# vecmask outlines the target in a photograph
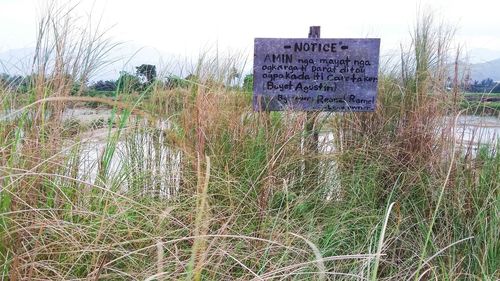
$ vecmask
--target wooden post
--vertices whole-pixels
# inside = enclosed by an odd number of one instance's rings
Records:
[[[304,143],[305,147],[305,156],[306,156],[304,173],[306,179],[305,184],[311,187],[316,187],[317,183],[317,168],[318,166],[316,157],[318,153],[318,140],[319,134],[315,125],[315,121],[318,115],[318,112],[307,112],[306,118],[305,131],[306,134]],[[320,38],[320,26],[311,26],[309,30],[308,38]]]

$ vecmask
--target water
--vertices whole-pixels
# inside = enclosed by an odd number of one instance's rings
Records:
[[[154,191],[163,195],[169,196],[173,194],[179,189],[181,175],[181,155],[179,151],[174,152],[172,148],[165,144],[165,136],[160,133],[169,127],[167,122],[158,122],[154,130],[134,134],[133,132],[123,132],[127,137],[122,138],[116,145],[116,151],[110,163],[107,176],[113,183],[118,179],[122,179],[122,187],[125,188],[131,184],[134,178],[149,178],[143,182],[145,192],[151,192],[147,189],[152,186]],[[457,144],[464,151],[472,151],[473,157],[481,144],[488,144],[494,147],[498,144],[500,136],[500,118],[476,116],[462,116],[457,121],[455,132]],[[83,145],[80,160],[80,179],[92,182],[96,180],[98,172],[98,162],[104,150],[110,129],[104,128],[90,132],[82,141]],[[340,183],[336,180],[337,166],[333,161],[328,161],[320,167],[330,180],[332,193],[328,197],[335,198],[335,191],[340,189]],[[334,135],[330,132],[324,132],[319,135],[319,149],[322,154],[334,153],[336,149],[334,145]]]
[[[166,144],[165,136],[161,128],[165,126],[164,122],[159,122],[156,127],[145,130],[137,129],[125,129],[120,133],[121,137],[119,141],[109,144],[114,150],[113,154],[106,169],[103,168],[101,160],[108,144],[110,136],[117,134],[118,130],[105,128],[89,132],[81,141],[81,148],[79,158],[79,171],[77,177],[80,180],[92,183],[100,183],[99,173],[107,183],[120,184],[114,190],[127,190],[131,185],[140,193],[170,197],[178,191],[180,186],[181,164],[181,153]]]
[[[465,151],[470,149],[475,154],[480,146],[487,145],[494,149],[499,145],[500,137],[500,118],[497,117],[465,115],[467,116],[460,116],[457,120],[455,131],[455,140],[458,147]],[[331,153],[335,151],[334,142],[334,135],[330,132],[322,132],[319,136],[319,144],[320,150],[324,153]],[[455,120],[450,117],[444,118],[444,123],[447,124]]]
[[[480,145],[488,145],[491,147],[498,147],[500,136],[500,118],[496,117],[472,116],[460,116],[457,121],[457,126],[455,132],[457,142],[463,149],[471,148],[476,151]]]
[[[110,182],[121,183],[119,188],[126,189],[132,185],[137,186],[136,178],[144,179],[139,185],[143,188],[142,193],[154,192],[161,195],[170,196],[178,190],[180,185],[181,163],[182,154],[166,144],[163,132],[170,127],[168,122],[160,121],[150,130],[133,131],[126,129],[121,133],[121,137],[116,143],[111,145],[115,150],[114,154],[110,161],[105,178]],[[464,151],[470,151],[474,157],[481,145],[488,145],[495,148],[499,145],[500,133],[500,118],[496,117],[474,116],[459,116],[455,130],[456,144]],[[79,136],[80,147],[78,180],[95,183],[98,178],[99,170],[99,163],[107,144],[110,134],[115,134],[117,129],[102,128],[89,131]],[[111,116],[111,111],[107,109],[76,108],[66,110],[63,115],[64,120],[77,119],[81,125],[88,125],[97,120],[108,120]],[[325,154],[334,153],[336,149],[334,145],[334,136],[332,132],[322,132],[319,136],[319,151]],[[328,165],[321,168],[332,180],[332,190],[339,190],[335,178],[337,167],[331,160]],[[452,121],[450,117],[444,119],[444,123]]]
[[[478,151],[481,146],[487,146],[491,151],[495,151],[500,143],[500,118],[496,117],[472,116],[460,116],[457,120],[455,130],[454,129],[456,145],[464,154],[467,153],[474,157],[476,156]],[[327,199],[336,199],[340,198],[341,184],[338,175],[338,168],[335,161],[326,161],[320,164],[320,168],[328,179],[328,190]],[[323,132],[319,134],[318,143],[320,152],[325,154],[334,153],[336,149],[334,141],[334,136],[332,132]],[[447,124],[451,121],[453,125],[454,119],[445,118],[444,123]]]

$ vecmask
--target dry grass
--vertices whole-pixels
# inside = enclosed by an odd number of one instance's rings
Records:
[[[452,97],[443,90],[451,32],[442,27],[435,28],[430,17],[424,16],[416,27],[411,50],[402,53],[401,71],[380,73],[378,108],[374,113],[319,115],[316,125],[334,136],[334,151],[317,155],[308,154],[304,147],[305,114],[289,112],[267,114],[252,112],[250,96],[236,87],[228,87],[235,70],[241,66],[237,57],[212,59],[207,54],[200,60],[196,79],[188,88],[163,89],[157,85],[124,101],[69,96],[74,81],[89,77],[112,46],[99,32],[83,30],[91,42],[75,40],[71,15],[72,7],[50,6],[48,16],[41,21],[32,86],[23,104],[14,106],[21,115],[0,120],[0,254],[2,278],[8,280],[313,280],[495,279],[498,275],[500,154],[488,149],[481,149],[476,158],[464,158],[454,147],[453,122],[443,124],[443,117],[454,111]],[[67,104],[79,101],[93,101],[107,104],[113,108],[108,136],[91,165],[81,165],[90,154],[87,143],[63,136],[62,111]],[[305,162],[318,163],[316,185],[312,187],[304,168]],[[1,89],[4,108],[11,108],[12,90]]]

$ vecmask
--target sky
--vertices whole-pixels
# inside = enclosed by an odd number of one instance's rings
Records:
[[[106,35],[116,42],[126,42],[136,46],[153,48],[160,53],[188,57],[194,57],[203,51],[216,49],[220,51],[240,52],[247,56],[251,56],[253,48],[253,39],[257,37],[284,38],[302,38],[307,36],[309,25],[321,25],[321,38],[359,38],[372,37],[381,38],[382,52],[398,49],[401,43],[410,42],[410,32],[414,25],[419,11],[432,11],[436,20],[456,28],[455,45],[460,44],[465,50],[475,50],[479,61],[500,57],[500,0],[479,0],[471,1],[449,0],[376,0],[337,1],[339,0],[287,1],[255,0],[249,1],[227,0],[213,1],[193,0],[140,0],[88,0],[72,1],[58,1],[58,3],[79,3],[74,12],[82,21],[91,17],[93,22],[101,21],[100,26],[108,30]],[[36,35],[36,25],[42,14],[47,1],[33,0],[0,0],[0,53],[13,49],[34,47]]]

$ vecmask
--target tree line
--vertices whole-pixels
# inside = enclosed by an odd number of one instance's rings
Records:
[[[114,92],[125,93],[144,91],[151,87],[154,84],[163,88],[171,89],[178,88],[187,88],[192,84],[201,82],[206,84],[217,85],[224,87],[234,87],[242,89],[245,91],[251,92],[253,88],[253,75],[249,74],[244,77],[242,85],[236,80],[240,78],[240,74],[234,68],[228,75],[225,82],[205,81],[199,81],[199,77],[193,74],[190,74],[184,77],[173,75],[168,76],[162,79],[158,78],[156,66],[149,64],[143,64],[134,68],[136,73],[132,73],[125,71],[121,71],[117,80],[100,80],[88,83],[73,82],[71,94],[75,94],[79,92],[81,87],[86,87],[82,94],[93,95],[97,92],[110,93]],[[31,83],[35,80],[36,74],[24,76],[18,75],[9,75],[4,73],[0,75],[0,88],[14,90],[21,92],[27,92],[30,88]]]
[[[486,78],[479,82],[479,81],[475,80],[471,83],[469,84],[467,89],[465,89],[469,92],[482,93],[500,93],[500,83],[493,81],[494,80],[490,78]]]

